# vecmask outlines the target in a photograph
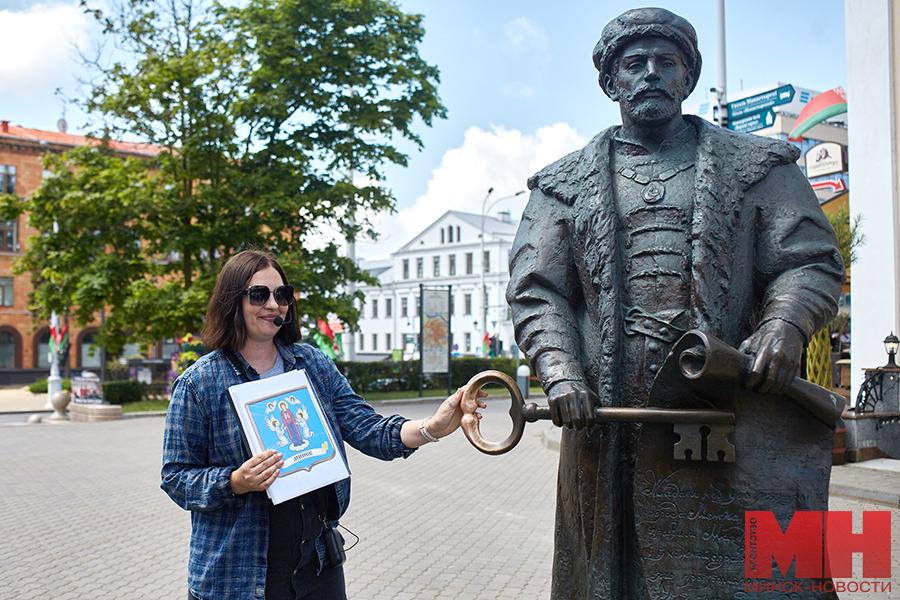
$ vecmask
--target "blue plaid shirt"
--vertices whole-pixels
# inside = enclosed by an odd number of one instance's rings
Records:
[[[166,421],[163,447],[162,488],[180,507],[191,511],[192,523],[188,583],[190,591],[200,600],[264,599],[268,541],[268,498],[265,492],[251,492],[235,497],[230,486],[230,474],[250,457],[244,449],[235,412],[227,388],[243,382],[240,373],[219,350],[202,357],[176,380]],[[400,416],[382,417],[355,392],[331,360],[318,350],[303,344],[285,346],[276,341],[286,370],[304,369],[321,402],[337,438],[337,445],[346,463],[345,440],[363,453],[385,460],[409,456],[413,451],[401,443],[400,430],[406,419]],[[335,483],[340,517],[349,505],[350,478]],[[321,565],[324,555],[322,536],[315,542]],[[238,355],[250,377],[257,380],[258,374]]]

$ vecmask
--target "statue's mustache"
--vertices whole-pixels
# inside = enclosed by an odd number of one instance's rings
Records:
[[[653,86],[644,86],[626,95],[626,98],[629,102],[634,100],[638,97],[648,92],[656,92],[661,94],[667,98],[674,101],[676,97],[671,92],[665,89]]]

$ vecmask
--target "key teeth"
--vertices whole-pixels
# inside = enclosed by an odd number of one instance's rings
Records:
[[[675,423],[673,432],[680,436],[680,440],[674,444],[673,453],[674,460],[686,460],[697,461],[701,460],[701,454],[702,440],[698,425],[684,424],[679,424]]]
[[[719,462],[720,459],[719,454],[723,455],[723,462],[728,463],[734,463],[736,456],[736,447],[726,438],[735,431],[733,426],[712,426],[707,442],[708,446],[708,460],[714,462]]]
[[[706,461],[711,462],[735,463],[736,448],[727,438],[734,430],[733,426],[721,425],[708,426],[695,424],[681,424],[675,423],[673,427],[674,433],[679,435],[680,440],[673,445],[673,460],[680,460],[699,461],[703,459],[702,453],[703,439],[706,436],[707,446],[707,452]],[[708,431],[702,431],[703,427]]]

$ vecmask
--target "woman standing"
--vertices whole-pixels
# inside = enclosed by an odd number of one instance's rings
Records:
[[[166,423],[161,487],[180,507],[191,511],[192,521],[188,582],[190,598],[201,600],[326,600],[346,598],[343,571],[336,554],[325,550],[337,534],[333,529],[349,505],[350,479],[346,479],[274,506],[264,492],[277,478],[284,461],[274,449],[248,457],[242,443],[239,426],[228,392],[229,386],[304,368],[325,412],[345,461],[344,440],[368,455],[385,460],[408,456],[419,446],[454,432],[461,420],[460,391],[443,402],[434,417],[412,422],[398,415],[382,417],[351,389],[332,361],[318,350],[301,343],[294,305],[294,292],[277,261],[266,252],[244,251],[231,258],[221,272],[208,307],[202,337],[212,350],[184,372],[175,383]]]

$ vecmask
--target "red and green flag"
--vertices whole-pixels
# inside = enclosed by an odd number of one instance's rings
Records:
[[[836,115],[847,112],[847,95],[841,87],[836,88],[820,94],[811,100],[801,112],[794,127],[789,134],[789,140],[798,141],[804,133],[819,123]]]
[[[51,334],[50,339],[50,350],[53,352],[58,352],[68,344],[68,325],[66,324],[58,328],[55,326],[51,326],[50,330]]]
[[[342,348],[333,330],[325,320],[321,319],[317,322],[318,329],[313,331],[312,335],[317,345],[322,352],[334,360],[341,354]]]

